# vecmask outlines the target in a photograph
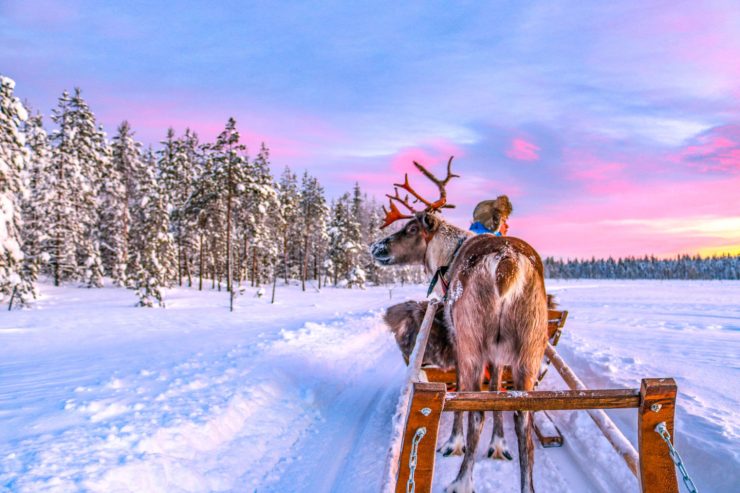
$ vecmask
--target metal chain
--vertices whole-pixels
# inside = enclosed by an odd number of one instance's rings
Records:
[[[421,440],[426,434],[426,427],[419,427],[416,431],[412,441],[412,445],[409,460],[409,478],[407,484],[406,493],[415,493],[415,482],[414,478],[418,455],[418,445]]]
[[[687,489],[691,493],[698,493],[698,491],[687,471],[679,454],[671,442],[671,437],[665,422],[660,422],[655,428],[655,430],[663,439],[669,447],[669,454],[682,476],[682,478]]]

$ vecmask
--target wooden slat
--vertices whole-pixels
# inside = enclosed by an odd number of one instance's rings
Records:
[[[503,411],[526,410],[534,411],[545,410],[601,409],[614,408],[635,408],[640,406],[640,394],[638,389],[608,389],[606,390],[544,391],[520,392],[516,391],[504,392],[462,392],[448,393],[445,398],[444,411],[489,411],[498,410]]]
[[[536,436],[544,448],[561,447],[563,443],[563,437],[560,431],[546,411],[541,411],[533,413],[533,426]]]
[[[455,369],[447,371],[437,367],[424,367],[423,370],[426,375],[426,377],[429,382],[447,383],[456,383],[456,373]]]
[[[438,302],[436,299],[428,301],[429,302],[416,339],[414,349],[409,358],[406,381],[411,382],[419,381],[419,374],[423,360],[427,344],[430,334],[437,308]]]
[[[552,345],[557,345],[558,341],[553,339],[559,330],[562,329],[565,324],[565,321],[568,317],[568,310],[559,311],[561,310],[547,310],[547,338],[554,344]]]
[[[661,379],[643,379],[641,387],[641,402],[638,414],[638,437],[640,456],[640,475],[642,491],[649,493],[678,493],[678,487],[675,467],[670,457],[668,446],[654,429],[659,423],[665,422],[672,439],[674,435],[674,415],[677,387],[674,380],[670,378]]]
[[[548,337],[552,346],[557,346],[559,339],[561,330],[564,326],[568,315],[568,311],[548,310]]]
[[[409,463],[413,440],[416,433],[422,427],[427,431],[418,443],[417,454],[417,464],[414,475],[415,491],[421,493],[431,492],[435,461],[436,447],[439,424],[446,388],[444,384],[438,383],[413,383],[411,398],[400,454],[395,490],[398,493],[406,492],[410,473]]]

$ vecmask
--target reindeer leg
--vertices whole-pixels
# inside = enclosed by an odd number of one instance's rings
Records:
[[[519,451],[521,486],[521,493],[534,493],[533,473],[534,461],[534,444],[532,436],[532,413],[529,411],[514,411],[514,419]],[[535,378],[536,370],[526,370],[521,368],[514,372],[514,387],[516,390],[531,391],[535,388]]]
[[[453,455],[463,455],[466,449],[463,434],[463,411],[455,411],[454,413],[452,430],[450,436],[447,441],[442,444],[437,450],[437,452],[442,453],[445,457]]]
[[[462,428],[463,411],[455,411],[452,423],[452,431],[450,434],[450,438],[437,449],[443,456],[448,457],[452,455],[461,455],[465,453],[465,440],[463,439]],[[460,373],[458,370],[455,380],[457,389],[460,390]]]
[[[463,411],[455,411],[454,413],[452,429],[450,436],[447,441],[436,450],[444,455],[445,457],[453,455],[459,456],[464,454],[465,450],[465,443],[463,435]],[[458,370],[456,377],[456,388],[460,390],[460,373]]]
[[[479,411],[468,411],[468,424],[466,444],[464,456],[456,479],[445,489],[445,493],[473,493],[473,471],[475,458],[475,454],[484,422],[484,413]],[[468,360],[465,365],[458,364],[458,380],[460,391],[481,391],[481,385],[482,363],[479,358],[478,362]]]
[[[493,411],[493,431],[487,457],[498,460],[513,460],[513,457],[508,449],[504,434],[503,411]],[[496,391],[500,390],[502,382],[503,366],[491,363],[491,378],[489,384],[489,391]]]

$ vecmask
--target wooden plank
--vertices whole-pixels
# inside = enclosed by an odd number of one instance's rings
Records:
[[[557,345],[560,337],[561,331],[565,324],[568,315],[568,311],[548,310],[548,338],[553,346]]]
[[[622,456],[632,473],[637,477],[639,466],[639,458],[636,450],[616,425],[602,409],[586,410],[589,415],[605,436],[616,451]],[[559,355],[552,345],[548,344],[546,351],[546,356],[551,362],[568,386],[573,390],[586,390],[587,388],[583,383]]]
[[[498,410],[503,411],[526,410],[534,411],[545,410],[590,409],[623,408],[637,408],[640,404],[640,394],[638,389],[609,389],[605,390],[584,390],[542,391],[522,392],[518,391],[500,392],[461,392],[449,393],[445,396],[444,411],[489,411]]]
[[[560,431],[546,411],[541,411],[533,413],[533,427],[538,439],[544,448],[561,447],[564,439]]]
[[[422,493],[431,492],[435,461],[437,437],[446,387],[441,383],[414,383],[408,412],[400,455],[395,490],[398,493],[406,492],[410,474],[410,459],[412,451],[414,438],[418,430],[424,429],[425,433],[418,441],[417,452],[417,463],[413,478],[414,491]]]
[[[438,300],[433,299],[428,302],[427,309],[416,339],[414,349],[409,358],[406,380],[408,383],[419,381],[419,374],[433,323],[437,308]]]
[[[557,310],[548,310],[547,336],[550,340],[550,344],[557,346],[560,339],[560,335],[567,319],[568,319],[568,310],[559,311]]]
[[[456,373],[455,369],[446,371],[438,367],[425,367],[421,370],[426,374],[426,377],[429,382],[450,383],[456,383]]]
[[[640,479],[643,492],[652,493],[678,493],[678,486],[675,466],[670,457],[668,446],[655,430],[656,426],[664,421],[673,441],[674,434],[674,417],[677,388],[675,381],[669,377],[662,379],[643,379],[640,392],[641,401],[638,413],[638,437],[640,456]]]

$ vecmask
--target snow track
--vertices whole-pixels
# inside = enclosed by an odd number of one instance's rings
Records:
[[[236,313],[228,313],[225,293],[172,289],[166,310],[134,308],[133,293],[119,289],[87,290],[43,287],[44,297],[33,310],[14,312],[0,318],[0,491],[201,492],[209,491],[330,492],[378,492],[406,367],[380,318],[386,305],[419,295],[422,287],[395,288],[393,301],[382,287],[361,291],[325,289],[322,294],[283,287],[278,290],[278,304],[246,296],[238,300]],[[592,283],[572,282],[549,285],[571,314],[559,349],[588,385],[602,387],[635,387],[642,376],[676,376],[679,382],[678,445],[702,492],[729,491],[738,483],[737,422],[738,387],[722,393],[707,386],[705,378],[737,379],[738,314],[738,283]],[[563,449],[536,449],[535,480],[540,492],[637,491],[636,481],[585,413],[555,413],[555,420],[566,438]],[[492,422],[488,414],[478,453],[475,477],[477,491],[518,491],[518,462],[493,461],[485,457]],[[434,491],[440,491],[454,478],[461,459],[438,456]],[[626,411],[609,412],[628,437],[635,440],[635,413]],[[516,458],[516,442],[510,413],[505,417],[507,441]],[[552,370],[543,387],[565,388]],[[448,438],[451,416],[444,415],[439,440]],[[690,304],[684,303],[686,287],[694,288]]]

